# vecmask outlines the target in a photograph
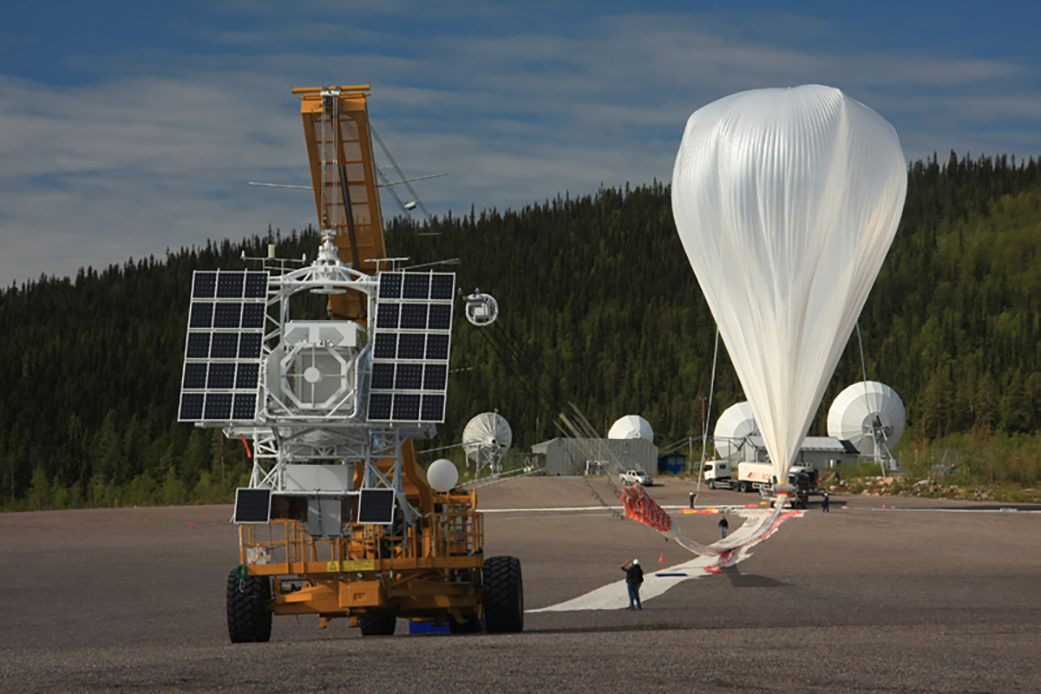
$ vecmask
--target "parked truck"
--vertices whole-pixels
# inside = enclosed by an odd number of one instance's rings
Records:
[[[710,460],[705,463],[703,477],[710,489],[732,489],[739,492],[764,491],[770,492],[776,482],[773,464],[765,462],[738,462],[736,477],[733,473],[733,465],[727,460]],[[804,466],[796,466],[789,469],[788,483],[794,487],[798,498],[805,504],[810,493],[816,490],[818,476],[815,468]]]

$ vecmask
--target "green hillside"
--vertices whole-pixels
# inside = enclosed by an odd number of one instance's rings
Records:
[[[476,210],[422,224],[398,218],[387,226],[389,252],[422,263],[458,258],[459,287],[486,291],[498,298],[503,318],[484,330],[457,319],[453,346],[448,421],[431,447],[456,443],[470,416],[496,407],[511,423],[517,449],[556,435],[555,416],[573,401],[598,428],[625,414],[640,413],[653,424],[659,446],[701,431],[702,400],[709,392],[715,328],[673,226],[668,186],[656,184],[631,190],[601,190],[596,196],[563,197],[516,211]],[[240,252],[256,256],[271,241],[283,258],[315,253],[316,237],[311,230],[185,250],[101,270],[83,269],[75,279],[46,278],[0,291],[0,506],[7,509],[197,502],[224,500],[248,468],[242,445],[175,421],[192,270],[241,267]],[[901,395],[908,409],[908,431],[898,451],[906,466],[919,470],[935,459],[958,460],[968,478],[1031,486],[1038,481],[1041,405],[1041,164],[997,158],[959,159],[952,154],[948,162],[920,161],[910,167],[908,197],[899,232],[861,317],[868,377],[889,384]],[[811,433],[823,434],[827,406],[839,391],[862,377],[855,335],[837,369]],[[723,349],[711,415],[744,398]]]

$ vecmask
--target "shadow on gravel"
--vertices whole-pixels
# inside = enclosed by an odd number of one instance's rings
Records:
[[[732,587],[737,588],[767,588],[784,587],[790,585],[772,578],[756,575],[742,574],[736,566],[730,566],[722,569],[720,574],[729,578]]]

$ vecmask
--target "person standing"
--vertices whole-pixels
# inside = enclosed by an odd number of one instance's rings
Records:
[[[829,508],[830,504],[828,492],[824,492],[823,496],[822,505],[822,511],[826,513],[830,513]]]
[[[628,610],[642,610],[639,593],[640,587],[643,581],[643,570],[638,559],[634,559],[622,565],[621,569],[626,572],[626,581],[630,603]]]
[[[721,531],[722,537],[724,539],[727,537],[729,524],[724,512],[718,524]]]

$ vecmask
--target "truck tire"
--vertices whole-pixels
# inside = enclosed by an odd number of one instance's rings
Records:
[[[239,570],[234,568],[229,575],[227,587],[227,620],[229,637],[232,643],[261,642],[269,642],[272,623],[272,614],[265,606],[271,599],[270,579],[266,577],[252,576],[238,577]]]
[[[363,636],[389,636],[394,634],[396,629],[396,616],[393,612],[385,613],[372,614],[359,617],[358,622]]]
[[[510,556],[500,556],[487,558],[484,564],[483,585],[486,628],[489,633],[520,633],[523,629],[524,613],[522,577],[520,559]]]

